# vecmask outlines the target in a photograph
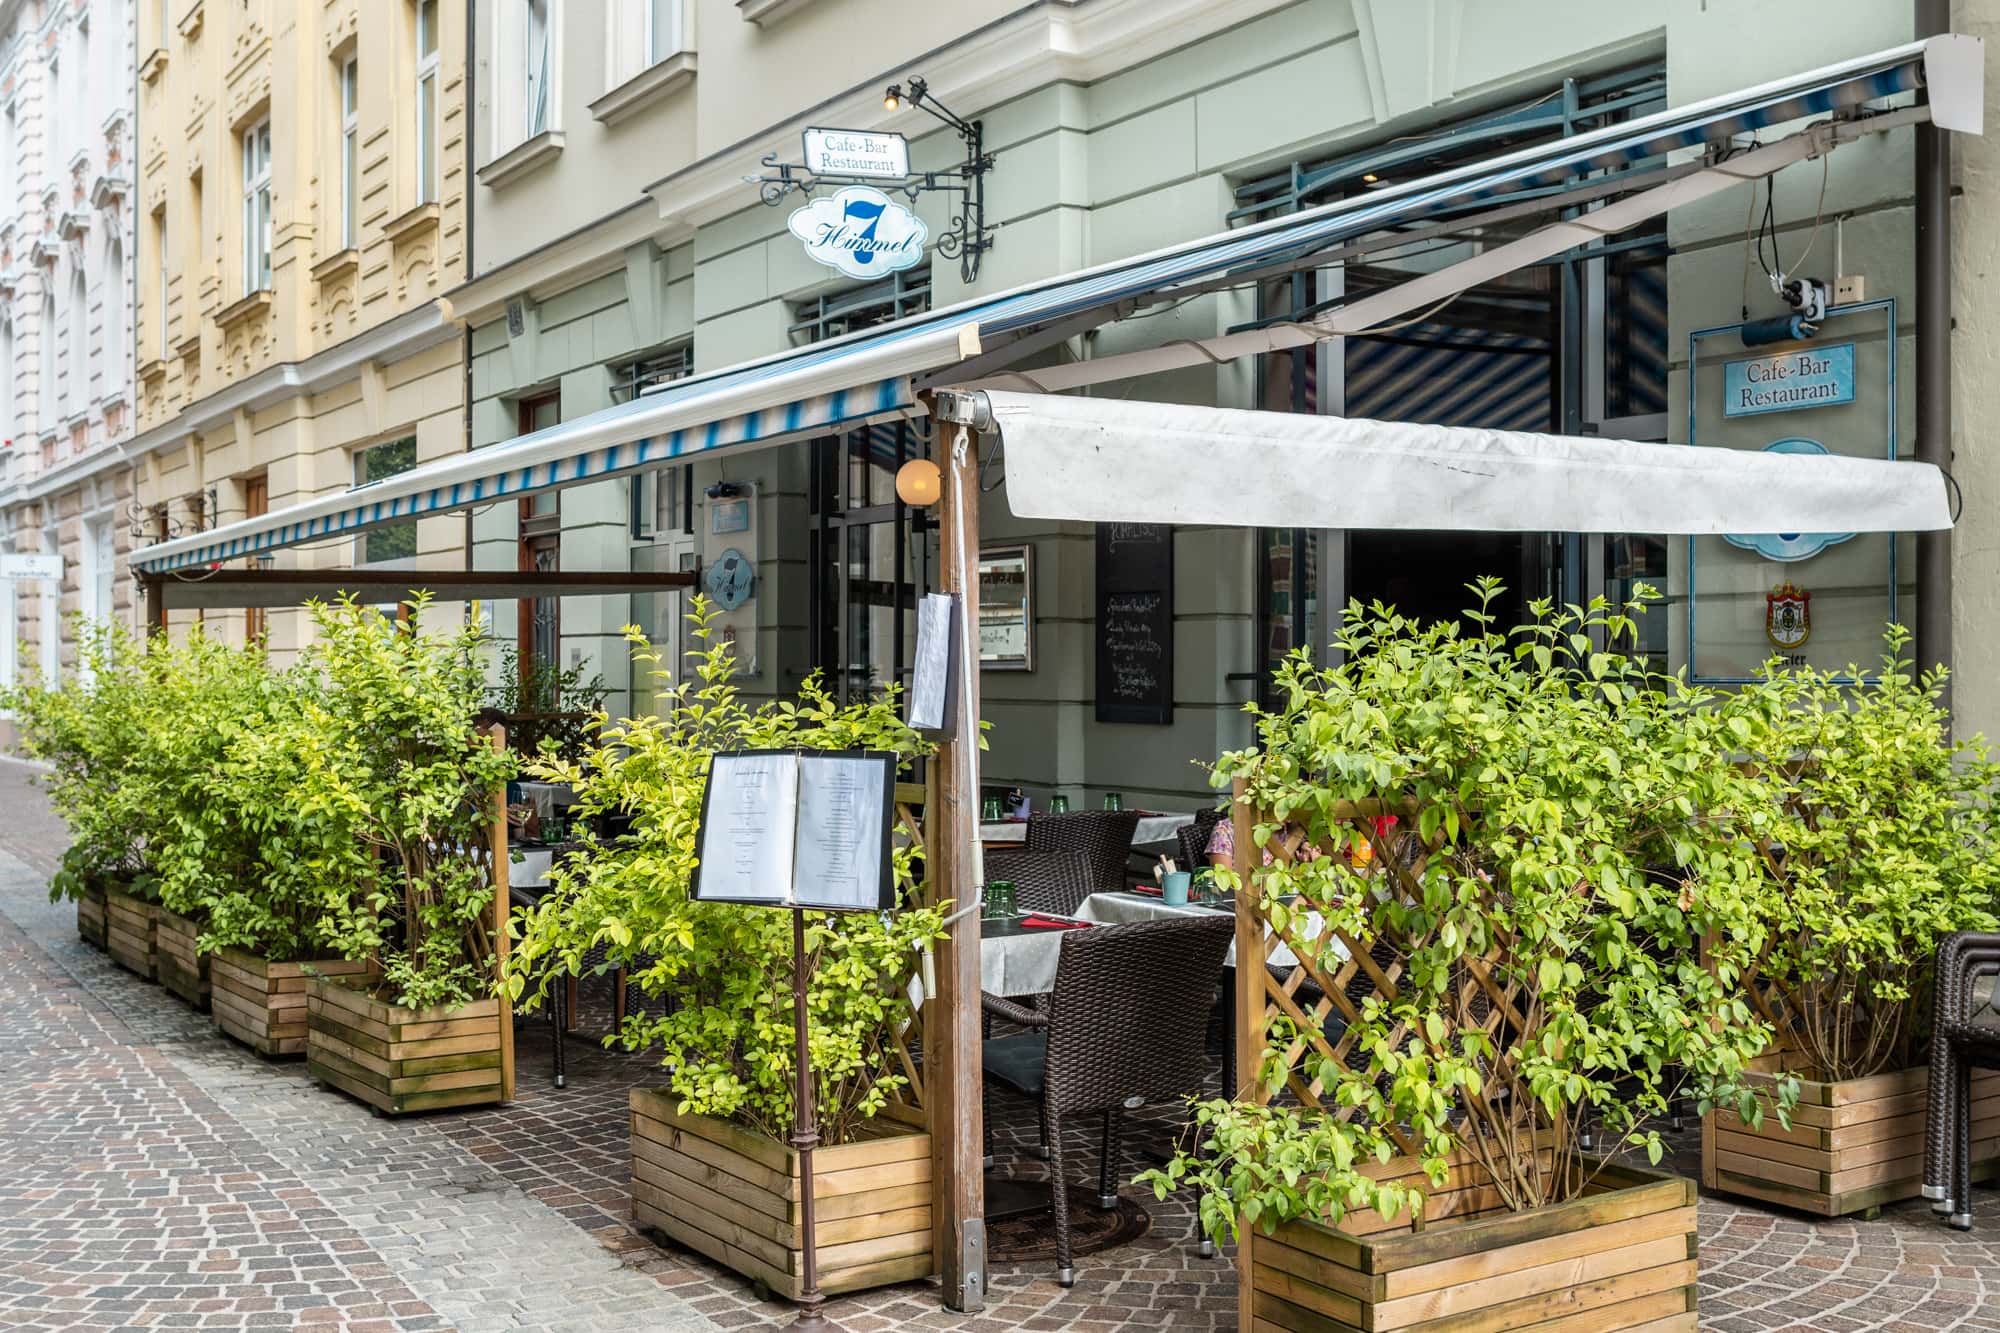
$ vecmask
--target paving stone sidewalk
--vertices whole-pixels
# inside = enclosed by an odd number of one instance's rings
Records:
[[[649,1063],[571,1039],[569,1088],[551,1087],[548,1025],[534,1017],[519,1024],[520,1095],[512,1106],[389,1120],[313,1085],[298,1062],[266,1062],[215,1035],[209,1021],[77,942],[72,908],[48,903],[45,885],[66,838],[21,764],[0,759],[0,1329],[340,1328],[354,1330],[699,1330],[783,1326],[793,1312],[708,1262],[635,1231],[629,1214],[626,1089],[656,1077]],[[1904,1205],[1872,1223],[1816,1221],[1707,1198],[1701,1204],[1702,1327],[1721,1333],[2000,1330],[2000,1193],[1981,1191],[1973,1233],[1945,1231],[1921,1204]],[[832,1301],[828,1315],[841,1333],[907,1328],[1125,1333],[1164,1328],[1235,1329],[1234,1279],[1228,1257],[1199,1258],[1187,1208],[1142,1196],[1153,1226],[1140,1240],[1080,1261],[1077,1287],[1061,1290],[1046,1264],[995,1264],[983,1315],[945,1314],[932,1285],[919,1283]],[[1003,1103],[998,1136],[1002,1169],[1033,1177],[1031,1108]],[[1073,1154],[1073,1178],[1095,1178],[1089,1152]]]

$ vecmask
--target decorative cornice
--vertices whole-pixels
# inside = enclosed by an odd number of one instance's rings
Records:
[[[441,214],[441,205],[434,201],[418,205],[384,224],[384,233],[394,247],[405,243],[410,239],[427,230],[434,230],[438,225]]]
[[[565,143],[564,133],[559,130],[547,130],[530,138],[477,169],[476,175],[479,182],[491,188],[497,188],[526,175],[554,160],[562,153]]]
[[[79,209],[64,212],[58,219],[56,225],[57,234],[66,240],[80,241],[90,229],[92,217],[88,211]]]
[[[358,270],[360,255],[358,248],[350,247],[338,251],[317,263],[310,271],[315,281],[321,286]]]
[[[32,263],[51,268],[61,253],[61,242],[51,233],[45,233],[34,242],[30,249],[30,258]]]
[[[194,0],[187,7],[177,22],[177,27],[183,37],[191,39],[198,35],[203,25],[204,16],[203,9],[203,0]]]
[[[130,194],[131,182],[120,173],[108,172],[98,176],[91,189],[89,198],[92,206],[100,210],[112,209]]]
[[[757,24],[761,27],[773,26],[806,7],[813,0],[735,0],[742,20]]]
[[[138,76],[141,81],[149,84],[157,80],[168,64],[169,57],[167,48],[163,45],[154,49],[143,58],[138,68]]]
[[[661,100],[693,85],[697,68],[696,54],[692,51],[682,51],[659,62],[605,93],[588,105],[594,119],[608,125],[614,125]]]

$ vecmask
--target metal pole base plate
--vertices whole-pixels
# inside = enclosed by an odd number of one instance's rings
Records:
[[[1955,1230],[1968,1231],[1972,1229],[1972,1215],[1968,1213],[1953,1213],[1948,1218],[1948,1225]]]

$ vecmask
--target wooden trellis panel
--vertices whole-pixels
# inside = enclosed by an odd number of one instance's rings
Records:
[[[928,1129],[922,1060],[925,1007],[919,1005],[901,1027],[888,1033],[884,1043],[895,1067],[909,1082],[891,1094],[884,1112],[901,1122]],[[935,763],[926,766],[931,775],[926,784],[898,783],[895,792],[895,814],[899,832],[917,849],[923,861],[925,880],[919,887],[920,900],[928,905],[934,903],[935,895],[924,816],[933,806],[936,794]]]
[[[1317,1069],[1323,1060],[1352,1069],[1363,1067],[1367,1054],[1358,1049],[1363,1008],[1372,1000],[1393,1004],[1403,992],[1407,956],[1431,942],[1427,938],[1358,940],[1330,924],[1296,912],[1279,925],[1259,892],[1254,826],[1281,822],[1246,805],[1245,783],[1237,780],[1231,812],[1240,886],[1236,899],[1236,1099],[1264,1105],[1273,1099],[1261,1070],[1272,1026],[1288,1021],[1294,1033],[1281,1054],[1287,1072],[1282,1089],[1303,1107],[1350,1121],[1360,1108],[1329,1104]],[[1517,1062],[1507,1050],[1507,1031],[1528,1027],[1526,987],[1497,966],[1507,942],[1500,939],[1488,955],[1462,957],[1449,989],[1459,1019],[1458,1030],[1484,1029],[1500,1054],[1487,1074],[1486,1095],[1464,1098],[1476,1115],[1522,1126],[1518,1159],[1553,1166],[1560,1142],[1546,1129],[1538,1133],[1521,1109],[1532,1099],[1495,1095],[1518,1084]],[[1441,832],[1428,845],[1420,838],[1417,808],[1376,801],[1344,803],[1334,817],[1369,847],[1378,878],[1392,891],[1414,894],[1429,858],[1445,844]],[[1460,1149],[1443,1188],[1429,1190],[1423,1220],[1354,1213],[1340,1227],[1357,1236],[1410,1229],[1446,1219],[1463,1220],[1507,1207],[1473,1153]],[[1239,1233],[1240,1326],[1258,1327],[1252,1307],[1252,1278],[1260,1236],[1249,1226]],[[1387,1133],[1402,1155],[1366,1170],[1374,1177],[1419,1180],[1418,1145],[1393,1125]],[[1289,971],[1269,965],[1281,945],[1298,961]],[[1329,1015],[1340,1020],[1341,1032],[1330,1038],[1325,1031]],[[1273,859],[1292,861],[1294,856],[1274,843]],[[1409,1034],[1400,1022],[1390,1033],[1397,1044]],[[1385,830],[1378,821],[1392,814],[1398,822]]]

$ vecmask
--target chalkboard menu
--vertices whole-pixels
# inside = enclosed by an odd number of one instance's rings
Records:
[[[1101,523],[1096,527],[1096,719],[1108,723],[1171,724],[1173,708],[1173,527],[1159,524]]]

